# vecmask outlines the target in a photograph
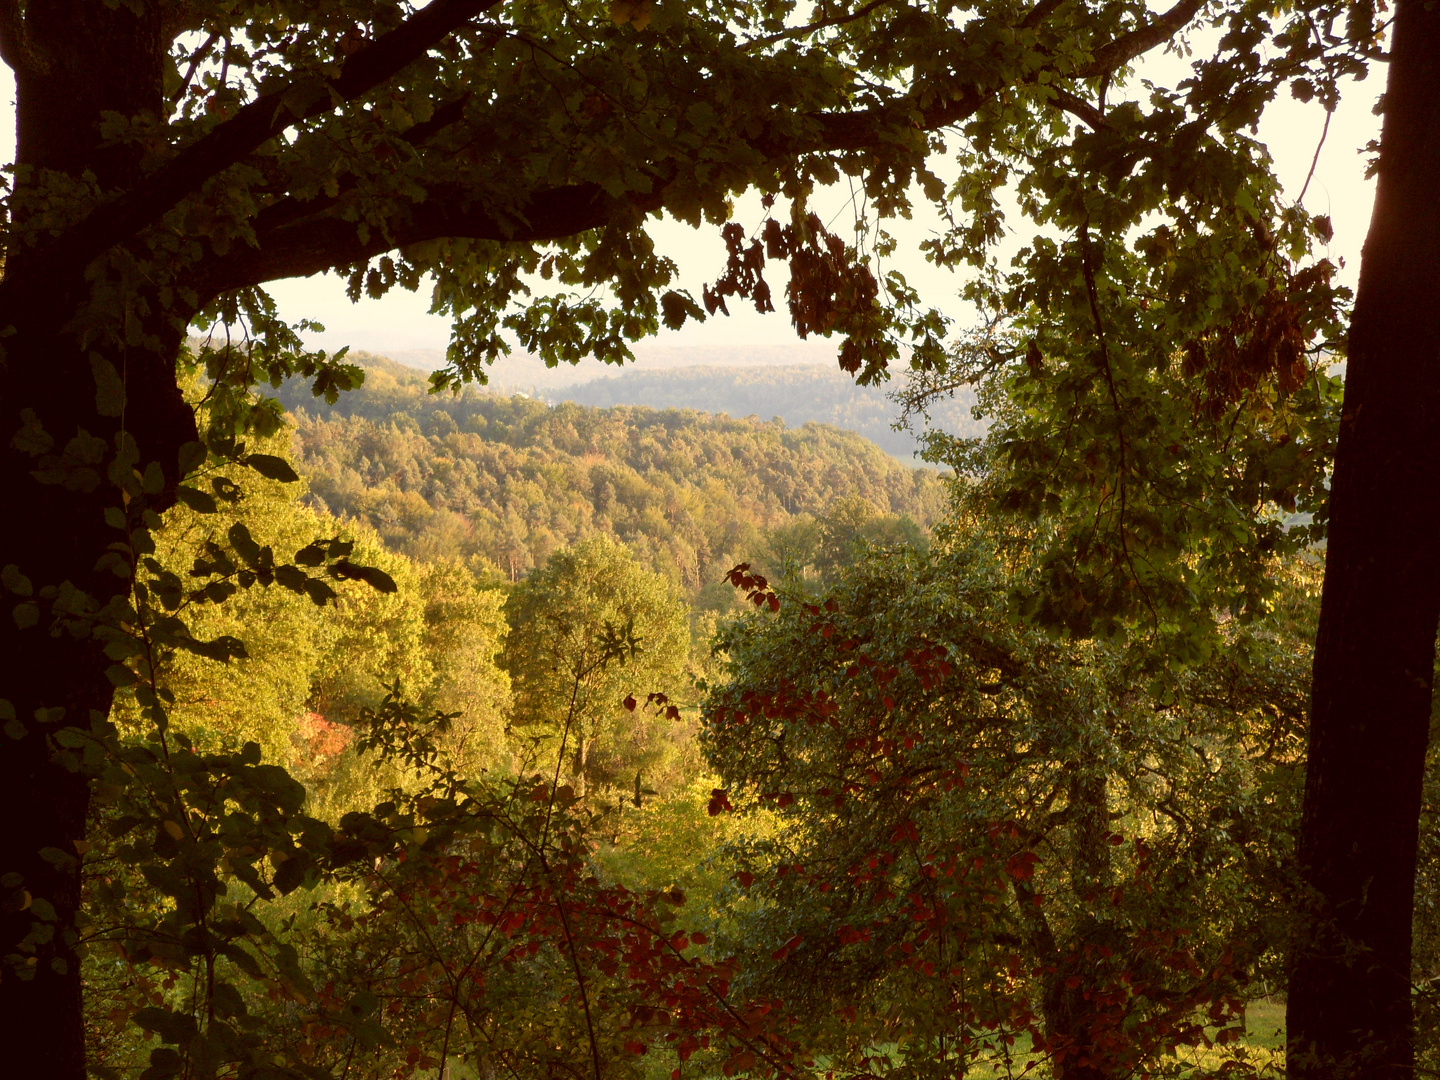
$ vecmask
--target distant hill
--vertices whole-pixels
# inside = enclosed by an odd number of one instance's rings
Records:
[[[888,387],[858,387],[850,376],[830,363],[778,366],[695,366],[655,371],[630,371],[543,393],[548,400],[563,400],[592,406],[643,405],[658,408],[691,408],[734,417],[757,416],[763,419],[778,417],[792,428],[816,421],[857,432],[897,458],[910,459],[920,445],[910,432],[893,428],[900,409],[888,396]],[[972,394],[935,408],[931,420],[948,432],[966,437],[983,434],[981,426],[970,414]]]
[[[931,468],[908,468],[859,435],[815,422],[792,428],[778,421],[714,416],[691,409],[601,408],[507,396],[472,388],[457,396],[428,394],[425,376],[415,369],[361,354],[367,383],[328,407],[297,383],[283,386],[277,397],[297,418],[295,449],[313,497],[331,511],[367,521],[394,547],[416,557],[481,556],[514,578],[543,563],[552,550],[598,532],[613,533],[644,560],[693,591],[716,581],[735,563],[759,557],[770,535],[796,521],[820,518],[838,503],[896,521],[900,536],[910,525],[923,531],[941,515],[947,498],[944,480]]]
[[[720,367],[770,367],[803,364],[835,366],[836,347],[833,342],[814,340],[781,345],[754,344],[666,346],[646,341],[634,345],[635,359],[620,368],[588,357],[573,365],[563,364],[548,368],[539,358],[518,352],[502,357],[486,370],[491,385],[504,391],[545,392],[619,374],[634,372],[659,372],[699,366]],[[427,371],[435,370],[445,364],[444,349],[410,349],[377,352],[390,360]]]
[[[596,406],[641,405],[657,408],[689,408],[736,417],[780,418],[791,428],[813,421],[832,424],[864,435],[893,456],[909,462],[921,444],[910,432],[893,430],[900,408],[887,397],[896,383],[861,388],[835,364],[833,343],[820,341],[783,345],[685,346],[637,345],[635,361],[620,368],[590,360],[548,369],[540,360],[520,353],[501,358],[488,372],[492,388],[502,393],[523,393],[549,401],[569,401]],[[949,433],[967,437],[983,434],[982,425],[971,417],[973,394],[966,390],[956,399],[933,407],[931,422]],[[427,371],[443,365],[442,350],[408,350],[389,355],[389,359]]]

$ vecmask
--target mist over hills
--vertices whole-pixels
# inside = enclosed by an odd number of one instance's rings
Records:
[[[635,359],[621,367],[588,357],[573,365],[567,363],[548,368],[540,358],[519,351],[502,357],[487,369],[490,385],[501,391],[529,393],[533,396],[597,379],[635,372],[654,373],[699,366],[759,368],[798,365],[836,366],[836,349],[832,342],[809,341],[780,345],[739,343],[722,346],[667,346],[648,342],[634,345]],[[444,349],[361,349],[365,355],[379,355],[398,363],[429,372],[445,365]]]
[[[641,405],[657,408],[690,408],[737,417],[779,418],[790,428],[813,422],[824,423],[858,433],[900,460],[910,461],[921,445],[913,433],[893,427],[900,407],[888,397],[888,388],[856,386],[852,377],[832,365],[794,364],[779,366],[696,366],[657,371],[634,371],[577,384],[545,396],[551,400],[564,400],[592,406]],[[982,434],[982,425],[970,415],[971,397],[947,402],[932,411],[932,422],[949,432],[969,437]]]

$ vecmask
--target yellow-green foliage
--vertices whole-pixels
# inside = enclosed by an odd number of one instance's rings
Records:
[[[366,384],[328,408],[298,385],[283,387],[280,400],[297,413],[296,454],[317,499],[331,510],[369,522],[391,546],[420,558],[481,555],[497,564],[513,581],[544,565],[552,552],[596,534],[609,534],[627,545],[641,564],[675,581],[691,595],[741,561],[754,561],[764,545],[763,535],[801,515],[824,516],[838,499],[858,498],[901,531],[918,532],[940,518],[947,500],[946,486],[934,470],[906,468],[860,435],[816,423],[792,430],[777,422],[712,416],[692,410],[621,407],[599,409],[468,391],[460,396],[430,396],[422,373],[372,357],[365,359]]]
[[[505,731],[510,702],[510,678],[497,664],[507,633],[502,590],[483,586],[468,566],[451,559],[420,565],[420,585],[424,601],[424,647],[434,670],[427,700],[438,711],[460,714],[455,723],[453,751],[463,766],[474,769],[511,764]]]
[[[385,594],[360,581],[332,581],[339,596],[324,607],[279,586],[242,588],[220,604],[188,604],[181,610],[196,637],[206,640],[229,634],[244,643],[246,655],[223,664],[181,651],[162,666],[162,682],[175,697],[170,722],[201,746],[233,749],[256,741],[266,760],[286,767],[307,784],[319,812],[331,815],[363,804],[385,786],[399,784],[402,778],[358,766],[349,750],[351,726],[362,708],[375,708],[397,681],[404,696],[428,709],[457,714],[449,737],[452,751],[469,771],[511,767],[503,730],[509,705],[509,678],[496,662],[505,638],[504,597],[489,575],[454,560],[425,564],[388,550],[371,528],[302,506],[304,485],[262,479],[249,470],[234,470],[229,478],[240,485],[240,497],[214,514],[199,514],[180,505],[169,512],[157,537],[157,559],[184,579],[206,542],[223,543],[232,524],[244,524],[258,545],[272,547],[279,563],[316,538],[342,537],[354,542],[353,562],[381,569],[395,581],[396,591]],[[121,694],[116,703],[117,720],[133,723],[133,702]]]
[[[516,588],[506,608],[511,628],[504,659],[515,686],[514,727],[534,740],[535,763],[552,769],[563,740],[567,770],[582,788],[586,783],[621,792],[640,786],[667,787],[677,781],[691,743],[689,725],[643,707],[627,709],[623,702],[630,695],[642,704],[650,693],[676,694],[682,685],[691,640],[686,606],[673,585],[640,565],[625,547],[601,534],[551,556],[547,566]]]

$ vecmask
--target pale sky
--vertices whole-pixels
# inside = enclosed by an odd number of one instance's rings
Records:
[[[314,337],[311,344],[333,350],[345,345],[376,352],[443,349],[448,342],[449,320],[429,314],[428,289],[414,295],[398,289],[380,300],[348,301],[340,279],[328,275],[273,283],[270,288],[285,316],[293,321],[307,317],[323,322],[328,332]],[[1371,108],[1383,88],[1384,68],[1378,64],[1369,81],[1347,85],[1304,201],[1312,212],[1330,214],[1335,229],[1329,257],[1345,263],[1341,281],[1353,286],[1373,200],[1373,181],[1365,181],[1361,147],[1379,135],[1379,122]],[[1292,198],[1300,193],[1324,124],[1324,112],[1315,102],[1304,106],[1286,96],[1272,105],[1258,134],[1269,147],[1285,190]],[[762,317],[742,304],[731,304],[732,317],[717,316],[703,324],[689,323],[679,331],[662,331],[655,346],[794,345],[798,340],[781,303],[777,312]],[[703,283],[716,277],[725,259],[716,228],[693,229],[667,220],[654,226],[659,247],[681,267],[682,285],[698,296]],[[902,242],[893,259],[927,301],[963,322],[967,316],[955,298],[959,280],[924,263],[916,246],[934,225],[919,215],[915,221],[889,223]],[[760,219],[758,199],[741,199],[735,218],[750,227]],[[14,124],[0,119],[0,153],[5,161],[13,160]],[[0,98],[13,116],[14,77],[0,66]],[[845,192],[835,191],[826,196],[837,214],[849,199]],[[848,221],[842,213],[835,221],[837,231]],[[1171,58],[1161,61],[1167,68],[1176,62]]]

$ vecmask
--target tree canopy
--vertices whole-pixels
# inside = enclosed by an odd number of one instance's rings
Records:
[[[353,365],[303,348],[262,289],[268,280],[338,268],[358,295],[435,280],[435,308],[455,318],[455,340],[437,389],[474,376],[512,340],[548,361],[626,358],[630,340],[747,301],[774,309],[769,263],[785,265],[784,299],[798,333],[838,336],[840,366],[871,382],[902,357],[936,380],[981,379],[997,416],[991,502],[1022,515],[1042,553],[1019,615],[1073,635],[1156,633],[1173,659],[1202,664],[1231,619],[1259,618],[1275,588],[1271,558],[1330,532],[1301,853],[1316,906],[1291,993],[1292,1068],[1325,1078],[1373,1068],[1403,1078],[1413,1069],[1409,926],[1440,592],[1435,486],[1440,203],[1434,124],[1440,16],[1417,0],[1398,3],[1392,33],[1375,5],[1180,2],[1162,14],[1130,1],[839,6],[634,0],[573,4],[456,0],[256,4],[0,2],[0,56],[17,75],[17,148],[0,285],[0,498],[0,564],[13,618],[0,621],[6,750],[0,761],[0,878],[9,898],[0,921],[0,1025],[21,1072],[76,1079],[85,1072],[76,923],[92,783],[165,783],[196,804],[196,821],[126,788],[163,851],[218,850],[224,818],[211,773],[251,793],[253,852],[277,852],[287,888],[324,862],[296,788],[242,750],[218,759],[171,742],[161,673],[172,651],[235,659],[244,643],[192,633],[189,611],[271,583],[326,604],[344,581],[395,582],[334,535],[286,551],[233,526],[182,577],[155,556],[160,514],[177,502],[209,515],[236,496],[231,466],[286,480],[292,467],[261,447],[279,419],[248,392],[298,374],[329,398],[359,381]],[[1333,103],[1341,79],[1390,63],[1375,232],[1361,272],[1342,413],[1326,350],[1343,348],[1346,297],[1310,249],[1328,225],[1284,200],[1251,128],[1276,92]],[[924,249],[939,264],[960,267],[988,324],[954,349],[947,326],[887,263],[896,243],[882,225],[915,197],[935,201],[949,224]],[[682,289],[646,229],[660,213],[722,230],[730,258],[698,298]],[[396,696],[371,713],[376,743],[431,767],[406,706]],[[852,238],[833,233],[811,208],[814,187],[851,178],[861,221]],[[107,718],[116,688],[140,686],[144,737],[130,746]],[[1147,84],[1133,66],[1148,52],[1197,46],[1174,85]],[[195,359],[208,385],[200,425],[181,377],[190,327],[209,332]],[[208,919],[216,898],[208,883],[173,910],[174,919]],[[996,265],[997,240],[1020,220],[1030,233],[1015,262]],[[731,221],[734,193],[761,192],[763,221]],[[263,888],[259,853],[231,863]],[[373,820],[423,829],[399,806]]]
[[[651,568],[670,577],[690,593],[718,584],[729,567],[756,555],[761,538],[798,518],[823,516],[838,499],[860,498],[885,517],[910,519],[921,530],[937,521],[946,502],[945,484],[932,468],[905,468],[853,434],[814,424],[790,431],[767,420],[709,417],[691,410],[599,409],[482,394],[428,396],[420,372],[366,360],[367,383],[328,408],[300,388],[286,387],[280,400],[299,411],[295,437],[299,464],[308,477],[312,499],[335,513],[367,521],[394,547],[413,555],[486,558],[513,580],[544,564],[550,552],[598,533],[618,537]]]

